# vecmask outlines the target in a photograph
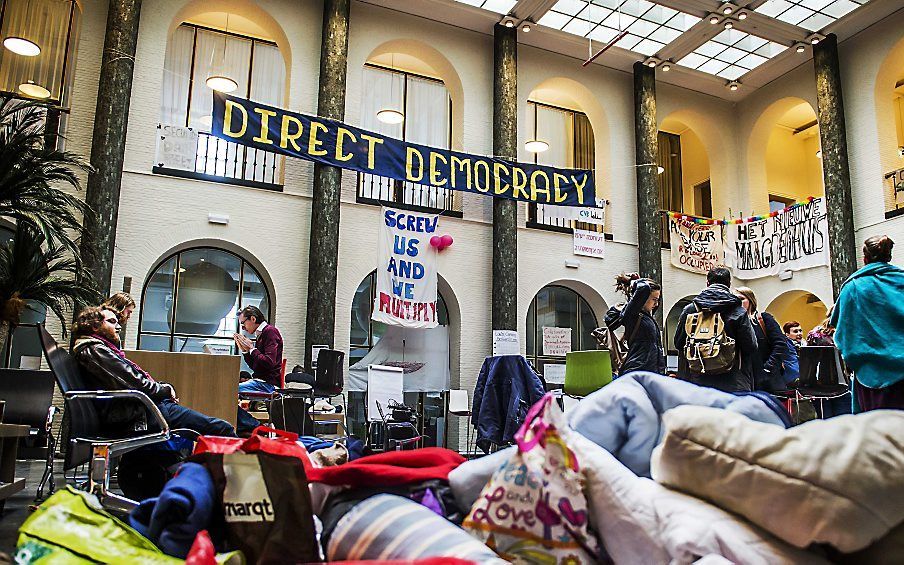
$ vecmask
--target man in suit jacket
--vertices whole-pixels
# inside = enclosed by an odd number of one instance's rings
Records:
[[[234,339],[237,346],[242,353],[246,362],[253,372],[251,379],[239,384],[239,392],[262,392],[271,393],[280,383],[283,354],[283,340],[278,328],[266,322],[260,309],[254,306],[247,306],[238,312],[239,323],[245,332],[255,335],[256,342],[240,334],[235,334]]]

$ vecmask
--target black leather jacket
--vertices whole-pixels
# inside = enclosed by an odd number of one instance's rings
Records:
[[[84,337],[76,340],[71,352],[84,372],[85,378],[92,387],[104,390],[137,390],[143,392],[156,403],[172,397],[172,389],[170,385],[157,382],[148,378],[99,339],[88,337]],[[98,401],[98,409],[105,424],[118,427],[130,426],[134,423],[146,422],[147,415],[144,407],[134,400],[126,399]]]

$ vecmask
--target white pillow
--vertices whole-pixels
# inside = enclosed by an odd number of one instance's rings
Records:
[[[574,442],[568,445],[577,453],[579,462],[587,477],[587,492],[592,521],[608,553],[617,564],[692,563],[705,556],[719,556],[735,563],[773,565],[827,563],[816,555],[791,546],[737,517],[701,500],[666,488],[649,479],[638,477],[611,454],[585,438],[575,435]]]
[[[904,411],[882,410],[809,422],[786,430],[775,426],[760,424],[740,415],[706,407],[682,406],[666,412],[663,419],[666,429],[665,441],[653,452],[652,475],[657,482],[710,501],[722,508],[736,513],[798,547],[806,547],[813,543],[827,543],[846,553],[864,548],[882,537],[904,520]]]

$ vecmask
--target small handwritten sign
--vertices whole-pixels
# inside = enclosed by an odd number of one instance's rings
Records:
[[[564,357],[567,353],[572,351],[571,344],[571,328],[547,327],[543,327],[542,331],[543,339],[543,354],[547,356],[559,356]]]
[[[195,170],[198,142],[198,133],[192,128],[182,126],[158,124],[157,151],[157,166],[164,168],[191,171]]]
[[[552,364],[548,363],[544,365],[544,377],[547,384],[564,384],[565,378],[565,372],[566,366],[563,364]]]
[[[604,249],[605,237],[603,233],[594,231],[579,229],[575,228],[573,238],[573,253],[576,255],[592,257],[604,259]]]
[[[493,330],[493,356],[506,355],[516,355],[520,354],[520,346],[519,337],[517,331],[509,330]]]

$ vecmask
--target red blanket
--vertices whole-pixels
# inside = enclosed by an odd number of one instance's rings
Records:
[[[337,466],[307,469],[308,481],[319,482],[331,485],[348,485],[354,487],[395,486],[433,479],[447,479],[450,472],[466,460],[457,453],[444,448],[429,447],[410,451],[392,451],[365,457]]]

